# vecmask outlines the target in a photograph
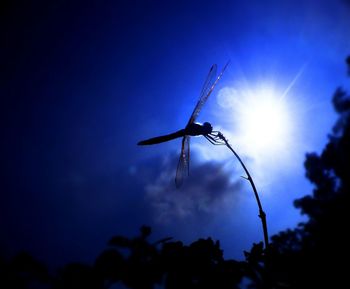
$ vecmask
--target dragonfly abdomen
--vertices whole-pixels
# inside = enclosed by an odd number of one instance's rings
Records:
[[[139,142],[138,145],[151,145],[160,143],[172,140],[176,138],[183,137],[185,134],[185,130],[184,129],[177,131],[177,132],[165,135],[152,138],[145,140]]]

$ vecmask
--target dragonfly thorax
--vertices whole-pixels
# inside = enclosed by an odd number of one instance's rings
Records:
[[[209,122],[205,122],[202,126],[202,124],[194,123],[189,124],[185,129],[185,134],[188,135],[192,136],[205,135],[210,134],[212,131],[212,126]]]

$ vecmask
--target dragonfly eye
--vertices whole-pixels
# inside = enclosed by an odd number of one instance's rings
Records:
[[[203,125],[203,127],[207,134],[212,132],[213,129],[211,124],[209,122],[205,122]]]

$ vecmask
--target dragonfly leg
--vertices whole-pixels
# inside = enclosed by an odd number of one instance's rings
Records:
[[[215,139],[217,141],[219,141],[226,144],[227,140],[226,139],[220,131],[212,131],[209,135]]]
[[[215,141],[223,144],[226,144],[225,139],[224,137],[223,139],[223,135],[219,132],[217,133],[213,133],[209,134]]]
[[[204,135],[204,136],[208,141],[214,145],[225,145],[225,143],[221,141],[220,140],[216,135],[206,134],[208,135]]]
[[[217,145],[216,141],[215,141],[210,137],[208,135],[204,135],[204,136],[211,144],[216,145]]]

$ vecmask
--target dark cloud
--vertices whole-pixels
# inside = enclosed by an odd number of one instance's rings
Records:
[[[208,219],[218,215],[223,215],[229,210],[237,204],[242,196],[241,192],[242,180],[237,178],[234,171],[227,171],[224,162],[200,162],[192,153],[190,175],[179,189],[176,189],[174,179],[177,162],[177,158],[166,158],[159,167],[153,169],[159,169],[158,173],[154,178],[147,181],[145,188],[147,201],[153,210],[153,214],[156,222],[163,223],[168,223],[175,220],[189,220]]]

